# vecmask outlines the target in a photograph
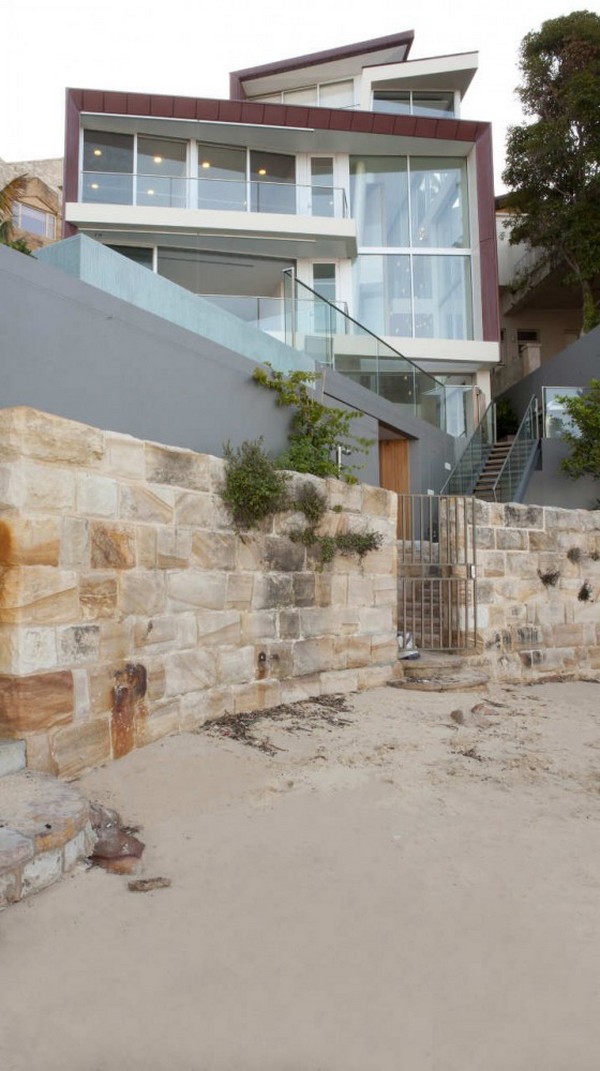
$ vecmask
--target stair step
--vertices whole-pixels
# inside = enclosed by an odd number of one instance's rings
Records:
[[[0,778],[6,776],[18,773],[26,768],[26,748],[25,741],[21,740],[0,740]]]
[[[473,672],[467,672],[454,676],[441,676],[437,677],[424,675],[420,677],[407,675],[402,679],[388,682],[388,686],[410,690],[437,692],[456,691],[468,691],[486,687],[489,682],[489,678],[486,674]],[[411,663],[404,663],[405,674],[408,667]]]

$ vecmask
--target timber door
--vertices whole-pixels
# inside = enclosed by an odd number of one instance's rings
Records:
[[[405,439],[379,440],[379,454],[380,486],[388,490],[394,491],[399,495],[409,496],[410,484],[409,441]],[[399,498],[397,538],[403,538],[404,525],[406,520],[401,509],[401,499]]]

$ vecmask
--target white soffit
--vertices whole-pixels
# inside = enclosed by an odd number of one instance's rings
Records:
[[[364,72],[364,76],[374,88],[391,88],[391,84],[412,88],[458,90],[463,98],[478,68],[478,53],[474,52],[417,60],[412,60],[401,64],[373,66]]]

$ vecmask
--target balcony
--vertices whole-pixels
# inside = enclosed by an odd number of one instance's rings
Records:
[[[344,189],[327,185],[309,185],[241,178],[225,179],[200,176],[193,178],[85,170],[81,176],[80,201],[65,205],[65,219],[83,232],[108,242],[129,241],[151,242],[156,234],[176,236],[180,245],[193,244],[194,248],[227,249],[231,237],[243,238],[245,251],[290,257],[319,257],[348,258],[356,255],[356,226],[350,218]]]

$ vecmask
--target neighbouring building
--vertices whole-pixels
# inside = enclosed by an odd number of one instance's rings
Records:
[[[0,188],[17,178],[22,176],[25,188],[13,205],[13,235],[16,239],[23,238],[30,249],[36,250],[60,238],[62,223],[62,160],[58,159],[41,160],[9,163],[0,159]]]

